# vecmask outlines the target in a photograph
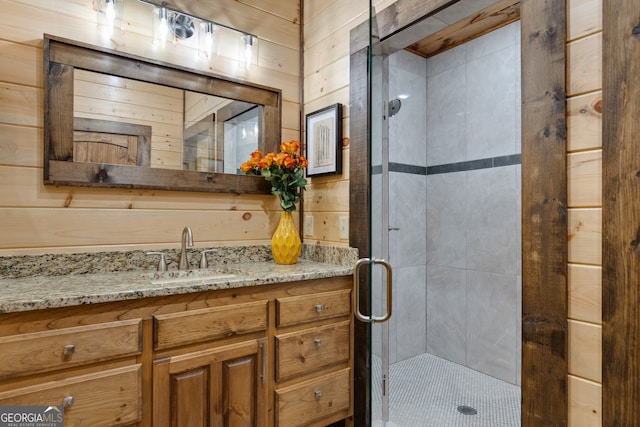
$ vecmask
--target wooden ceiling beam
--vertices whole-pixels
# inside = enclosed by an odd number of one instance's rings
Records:
[[[520,17],[520,0],[503,0],[483,10],[469,16],[405,48],[408,51],[423,57],[427,58],[460,45],[494,30],[518,20]]]

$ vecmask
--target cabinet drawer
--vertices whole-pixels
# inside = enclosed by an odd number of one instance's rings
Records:
[[[141,352],[141,319],[112,322],[17,335],[0,337],[0,353],[2,360],[0,367],[0,379],[38,373],[126,356],[138,354]]]
[[[229,337],[267,329],[268,309],[268,299],[254,302],[236,304],[154,316],[154,345],[156,350],[164,349],[182,345]]]
[[[277,311],[277,326],[280,327],[306,322],[331,318],[340,316],[349,315],[351,308],[351,291],[347,289],[334,291],[314,293],[314,294],[280,298],[276,299]]]
[[[303,382],[297,385],[276,390],[276,425],[290,427],[306,425],[311,422],[327,418],[344,410],[347,417],[350,407],[350,372],[347,368],[339,371],[324,375],[316,379]]]
[[[141,365],[133,365],[70,378],[64,380],[45,383],[4,392],[0,392],[0,406],[29,406],[33,405],[52,406],[65,406],[64,413],[64,427],[85,427],[116,426],[127,425],[141,420],[142,411],[141,406],[142,385],[141,376]]]
[[[276,336],[276,380],[280,380],[336,363],[348,361],[350,353],[350,321],[344,321],[337,323],[303,330]]]

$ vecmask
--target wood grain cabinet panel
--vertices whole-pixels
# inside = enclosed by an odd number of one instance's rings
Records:
[[[313,425],[328,425],[337,413],[346,418],[350,405],[350,369],[346,368],[339,371],[330,373],[298,384],[276,390],[276,425],[283,427],[291,427]]]
[[[227,338],[237,335],[264,330],[267,328],[267,313],[268,299],[254,302],[242,303],[230,305],[154,316],[154,349],[159,350],[194,343],[223,338]]]
[[[277,335],[275,341],[276,361],[276,380],[278,381],[338,363],[348,361],[350,353],[350,321],[344,321],[338,323]]]
[[[266,339],[262,338],[155,360],[153,370],[154,395],[153,400],[154,415],[153,426],[158,427],[211,427],[215,426],[236,427],[259,427],[266,426],[266,394],[267,390],[266,357]]]
[[[132,319],[85,326],[73,327],[47,331],[0,337],[0,354],[3,361],[0,365],[0,379],[4,379],[81,365],[138,354],[141,352],[141,319]]]
[[[281,327],[301,323],[333,318],[348,315],[351,310],[351,294],[350,289],[345,289],[327,292],[320,292],[311,294],[280,298],[276,298],[277,316],[277,327]]]
[[[48,382],[7,391],[0,393],[0,406],[25,406],[36,405],[65,406],[64,413],[64,427],[98,427],[107,426],[111,427],[129,425],[142,420],[142,407],[141,403],[142,389],[141,365],[137,364],[74,377],[63,380]]]

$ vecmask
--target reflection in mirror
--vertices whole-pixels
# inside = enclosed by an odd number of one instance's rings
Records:
[[[242,193],[269,193],[269,187],[265,180],[239,173],[240,164],[255,150],[275,151],[280,141],[281,119],[281,93],[277,90],[199,73],[157,61],[149,62],[141,58],[58,38],[46,36],[44,45],[45,83],[45,149],[44,184],[137,188]]]
[[[174,169],[231,174],[240,174],[239,167],[252,151],[258,149],[261,138],[259,120],[261,109],[259,105],[120,77],[78,69],[74,74],[74,162],[82,162],[147,166],[154,168]]]
[[[259,107],[254,105],[244,103],[243,111],[223,121],[224,149],[224,158],[225,162],[224,173],[228,173],[241,174],[240,166],[250,155],[250,153],[258,149],[259,133]]]

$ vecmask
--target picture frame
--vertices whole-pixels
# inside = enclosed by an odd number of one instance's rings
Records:
[[[333,175],[342,173],[342,105],[337,103],[306,115],[306,156],[309,163],[306,171],[307,176]]]

